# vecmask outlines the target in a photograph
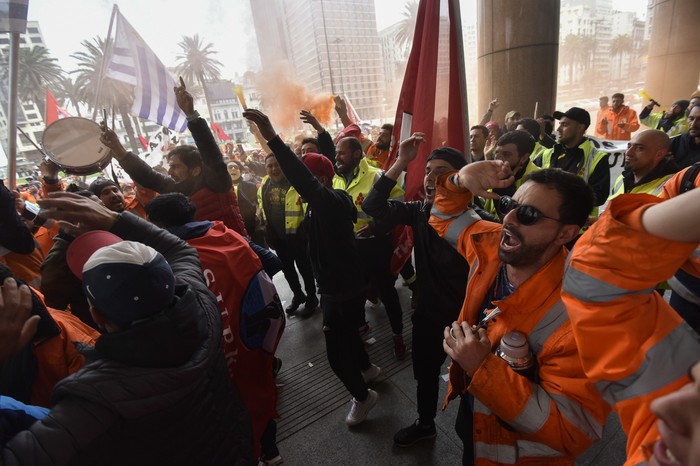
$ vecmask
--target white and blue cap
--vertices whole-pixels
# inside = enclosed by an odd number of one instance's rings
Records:
[[[116,236],[104,231],[93,231],[80,236],[73,241],[67,252],[67,261],[72,271],[78,276],[82,275],[83,288],[87,297],[94,307],[120,328],[126,328],[136,321],[148,318],[160,312],[173,301],[175,281],[171,267],[163,256],[152,248],[141,243],[130,241],[123,241]],[[105,246],[106,241],[112,243]],[[104,237],[109,234],[112,238]]]

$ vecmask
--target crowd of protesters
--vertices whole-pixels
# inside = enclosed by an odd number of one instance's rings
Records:
[[[619,92],[601,99],[597,120],[579,106],[526,119],[516,110],[508,111],[503,122],[492,120],[499,100],[492,101],[480,124],[470,127],[471,161],[453,147],[430,147],[420,200],[405,200],[401,178],[426,142],[422,132],[394,142],[390,123],[369,133],[349,118],[341,98],[335,108],[344,126],[334,137],[311,112],[300,109],[300,120],[316,132],[285,143],[266,114],[249,108],[244,114],[266,151],[219,145],[182,80],[174,92],[196,145],[178,145],[167,154],[165,167],[154,168],[124,148],[116,134],[103,123],[101,139],[130,181],[103,175],[88,183],[76,177],[60,177],[60,167],[48,161],[14,193],[0,186],[0,342],[2,457],[7,464],[282,464],[276,442],[278,347],[288,317],[305,319],[320,311],[329,366],[352,397],[346,425],[360,425],[380,400],[372,384],[383,371],[370,361],[362,336],[371,331],[365,316],[365,302],[381,300],[392,329],[393,358],[411,356],[416,384],[417,419],[394,434],[394,443],[403,448],[436,436],[440,367],[451,358],[447,403],[459,399],[456,429],[463,442],[463,464],[571,464],[602,435],[607,415],[614,409],[627,436],[627,464],[700,465],[700,336],[700,189],[700,92],[680,98],[665,111],[655,113],[653,100],[637,115]],[[401,229],[412,228],[414,252],[400,271],[412,291],[412,349],[404,343],[403,311],[396,289],[397,269],[392,260]],[[628,141],[622,175],[611,180],[609,157],[600,139]],[[293,295],[285,309],[271,278],[281,270]]]

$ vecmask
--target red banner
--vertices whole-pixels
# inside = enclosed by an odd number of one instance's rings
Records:
[[[405,184],[405,201],[415,200],[424,198],[423,182],[428,155],[432,149],[443,146],[449,146],[465,152],[466,84],[462,81],[463,69],[461,26],[458,3],[451,0],[421,0],[418,8],[415,32],[397,108],[393,134],[395,145],[387,166],[394,162],[402,134],[402,127],[408,134],[402,135],[407,137],[414,132],[424,132],[428,143],[420,145],[419,154],[407,168]],[[412,247],[412,233],[410,228],[397,229],[393,232],[395,248],[390,267],[397,274],[410,257]]]

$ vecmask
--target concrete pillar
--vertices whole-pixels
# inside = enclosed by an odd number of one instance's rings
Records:
[[[652,16],[651,33],[649,45],[645,89],[651,96],[665,107],[670,106],[673,101],[683,98],[687,99],[693,91],[697,89],[700,82],[700,43],[697,39],[697,29],[700,22],[700,6],[697,0],[655,0],[649,11]]]
[[[555,111],[558,59],[560,0],[477,0],[478,111],[472,118],[472,124],[477,123],[493,98],[498,98],[500,105],[491,117],[502,126],[507,112],[515,109],[525,117],[532,117],[537,101],[539,114]]]

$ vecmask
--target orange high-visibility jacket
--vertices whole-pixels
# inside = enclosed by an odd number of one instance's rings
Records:
[[[505,332],[518,331],[526,335],[530,346],[537,359],[539,379],[538,385],[513,371],[507,363],[494,354],[490,354],[473,374],[470,382],[464,371],[454,362],[450,368],[450,383],[446,402],[468,391],[475,397],[473,438],[477,465],[513,464],[574,465],[575,458],[602,435],[602,427],[609,410],[585,375],[578,356],[570,323],[560,295],[566,252],[563,248],[557,255],[509,296],[496,304],[503,312],[487,329],[494,352]],[[501,235],[501,225],[481,220],[469,206],[472,194],[453,185],[446,175],[438,179],[437,192],[430,222],[437,232],[453,244],[469,263],[470,269],[466,297],[458,320],[475,324],[481,311],[480,307],[501,266],[498,251]],[[510,426],[510,430],[499,423],[498,417]]]
[[[584,370],[606,401],[613,406],[627,435],[627,465],[637,465],[649,458],[649,448],[658,436],[655,418],[649,408],[651,401],[676,390],[690,381],[686,371],[700,356],[700,338],[654,290],[656,285],[671,276],[696,248],[697,244],[668,241],[645,233],[641,223],[641,215],[646,208],[662,200],[648,194],[626,194],[614,199],[603,215],[578,241],[569,258],[562,293],[572,324]]]
[[[596,132],[602,134],[604,139],[619,140],[631,140],[631,134],[639,129],[640,125],[636,111],[629,107],[623,105],[619,112],[616,113],[611,105],[603,111],[603,116],[597,125]],[[625,125],[621,128],[617,125],[621,123]],[[604,118],[608,122],[603,122]]]

